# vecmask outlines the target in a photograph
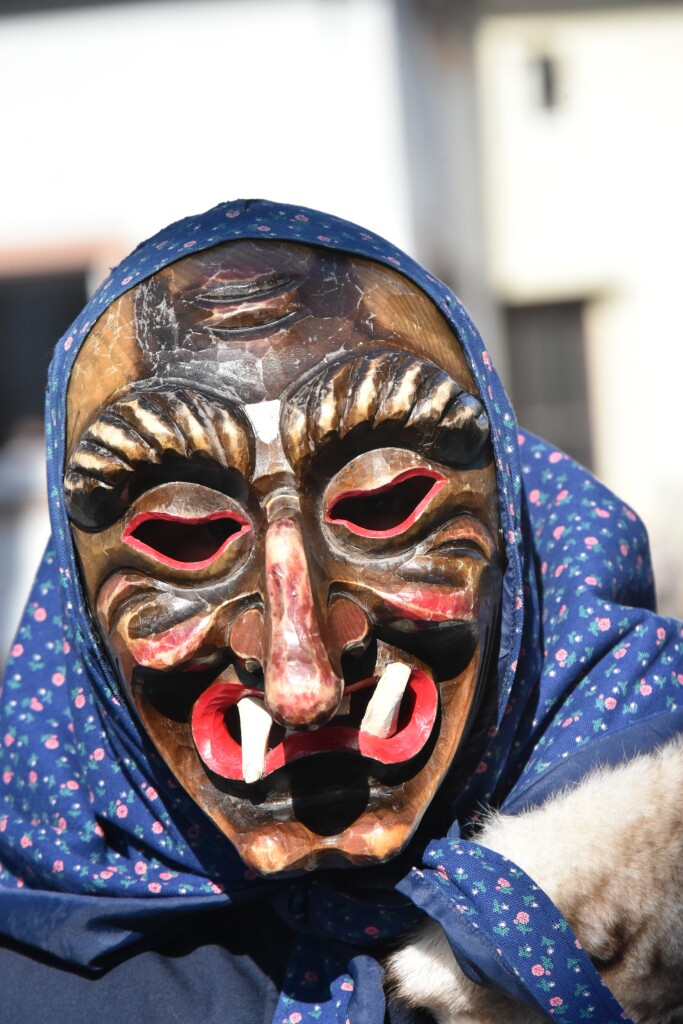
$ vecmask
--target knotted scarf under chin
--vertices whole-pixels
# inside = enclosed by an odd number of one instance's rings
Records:
[[[393,890],[337,887],[335,881],[322,878],[301,878],[280,889],[268,900],[276,912],[292,929],[296,935],[272,1024],[295,1024],[315,1019],[323,1024],[336,1024],[381,1022],[385,1020],[384,970],[377,956],[385,955],[390,945],[424,919],[424,915],[409,899]]]

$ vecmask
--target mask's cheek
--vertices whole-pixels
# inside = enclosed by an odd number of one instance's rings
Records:
[[[481,640],[475,648],[469,661],[460,674],[440,685],[441,718],[438,738],[431,757],[421,772],[404,786],[406,805],[419,821],[432,801],[443,779],[453,766],[457,769],[457,754],[475,704],[478,687],[484,681],[479,678],[482,664],[485,660],[483,645]]]
[[[174,591],[162,590],[144,574],[116,573],[103,584],[96,598],[96,609],[99,623],[126,684],[130,685],[132,673],[136,667],[161,671],[187,666],[194,658],[206,654],[210,644],[210,638],[222,605],[212,606],[194,591],[182,596]]]
[[[376,595],[381,598],[388,612],[400,619],[418,622],[429,622],[470,621],[473,616],[475,596],[470,590],[457,590],[436,586],[422,586],[413,583],[402,586],[394,592],[377,590]]]

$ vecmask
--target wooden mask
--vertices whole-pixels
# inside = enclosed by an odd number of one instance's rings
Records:
[[[501,583],[496,484],[488,421],[456,338],[428,297],[399,273],[357,257],[283,242],[246,240],[224,244],[174,263],[119,298],[97,322],[76,361],[68,393],[66,498],[88,603],[134,711],[179,782],[233,843],[248,866],[261,873],[387,860],[404,848],[453,763],[482,687],[494,638]]]

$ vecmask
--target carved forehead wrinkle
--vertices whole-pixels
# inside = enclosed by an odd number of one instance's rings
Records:
[[[253,240],[243,239],[225,242],[199,253],[189,255],[158,272],[155,276],[168,282],[171,293],[175,295],[184,290],[210,285],[219,280],[248,279],[252,277],[259,277],[270,272],[287,272],[304,276],[309,273],[316,259],[316,250],[308,246],[274,240]]]

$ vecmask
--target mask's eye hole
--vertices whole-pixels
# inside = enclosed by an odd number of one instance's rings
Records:
[[[171,567],[187,569],[199,569],[207,566],[217,559],[236,538],[251,529],[246,520],[236,514],[219,512],[206,517],[196,518],[186,518],[158,512],[147,512],[136,515],[123,532],[123,541],[132,547]]]
[[[402,533],[409,528],[445,483],[445,478],[435,471],[423,469],[416,469],[401,473],[387,484],[374,489],[348,491],[336,497],[331,503],[326,516],[328,522],[344,525],[353,533],[365,537],[390,537]]]

